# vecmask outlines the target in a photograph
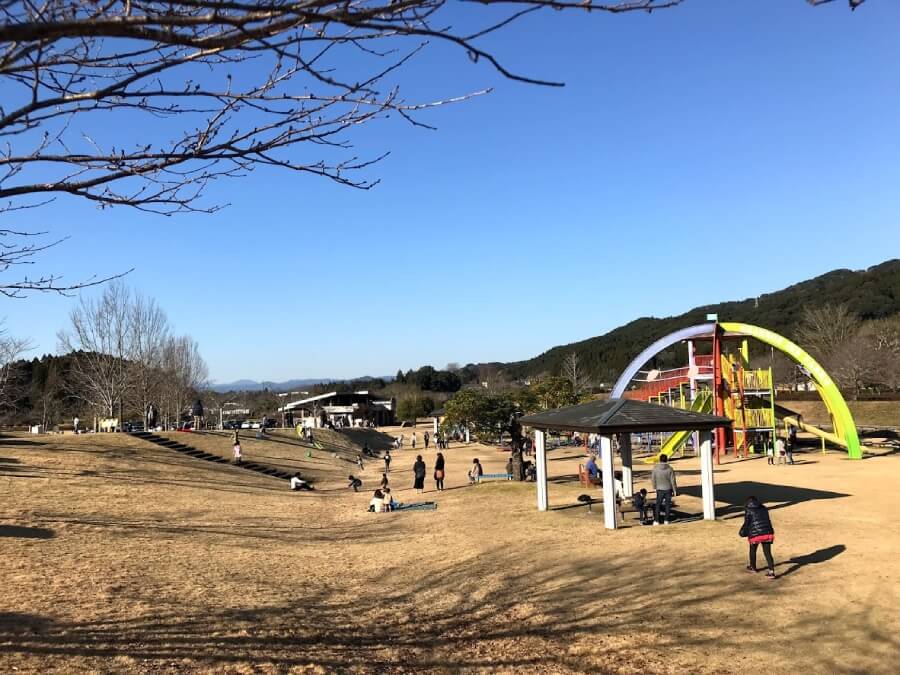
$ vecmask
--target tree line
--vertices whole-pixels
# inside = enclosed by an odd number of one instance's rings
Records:
[[[76,415],[86,420],[93,418],[117,418],[121,423],[130,418],[143,420],[151,404],[157,409],[160,423],[175,424],[208,381],[208,368],[193,337],[173,333],[165,313],[154,300],[134,292],[119,280],[106,285],[98,298],[83,297],[70,312],[68,326],[58,333],[60,356],[47,356],[29,361],[11,360],[4,362],[2,369],[7,374],[1,384],[7,422],[40,424],[50,429]]]

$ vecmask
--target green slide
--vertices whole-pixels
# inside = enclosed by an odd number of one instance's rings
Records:
[[[643,462],[651,464],[659,462],[661,455],[671,456],[684,445],[693,432],[691,431],[680,431],[674,433],[663,445],[659,453],[646,458]],[[690,411],[701,413],[708,413],[712,412],[712,403],[713,397],[707,392],[703,392],[693,401],[690,407]]]

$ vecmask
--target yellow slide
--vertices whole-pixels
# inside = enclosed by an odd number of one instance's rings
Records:
[[[684,445],[693,432],[691,431],[680,431],[674,433],[663,445],[660,451],[657,455],[652,455],[644,460],[644,463],[653,464],[659,462],[661,455],[671,456]],[[707,392],[703,392],[691,403],[690,411],[701,413],[708,413],[712,412],[712,405],[713,397]]]

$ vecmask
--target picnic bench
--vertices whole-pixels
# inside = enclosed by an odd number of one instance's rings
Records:
[[[501,480],[507,480],[512,481],[513,475],[509,473],[486,473],[479,476],[478,482],[488,479]]]

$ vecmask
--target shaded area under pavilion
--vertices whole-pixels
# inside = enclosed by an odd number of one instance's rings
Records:
[[[617,525],[615,500],[612,438],[617,435],[623,467],[623,495],[630,499],[633,495],[633,464],[631,444],[631,435],[637,433],[691,431],[699,432],[700,443],[701,485],[704,520],[715,520],[715,507],[713,473],[712,433],[716,428],[732,426],[732,419],[628,399],[605,401],[596,401],[523,416],[518,420],[521,424],[535,430],[535,460],[537,472],[537,496],[538,510],[546,511],[548,507],[547,461],[545,439],[546,431],[566,431],[600,435],[603,487],[604,520],[606,529],[616,529]]]

